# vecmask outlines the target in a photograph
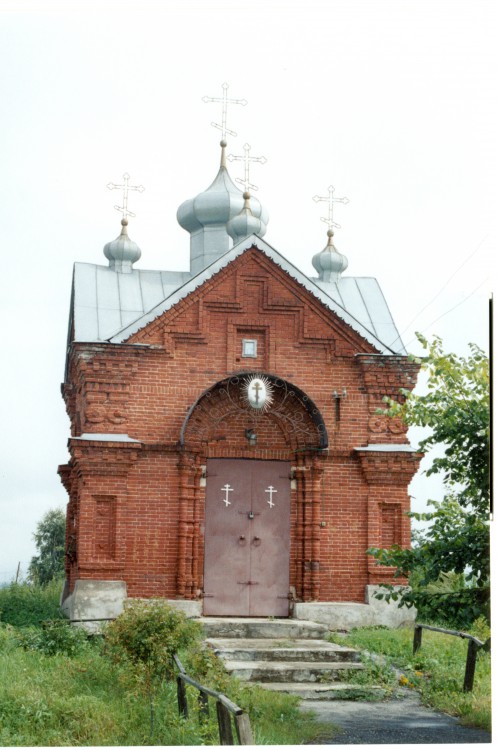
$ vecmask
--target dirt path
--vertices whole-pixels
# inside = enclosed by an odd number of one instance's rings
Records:
[[[331,701],[302,701],[301,709],[314,711],[320,721],[329,722],[340,727],[342,731],[332,739],[323,736],[311,743],[320,745],[377,744],[456,744],[491,743],[491,734],[484,730],[462,726],[455,718],[422,706],[419,697],[415,692],[406,692],[405,697],[383,702],[366,702],[335,700]]]

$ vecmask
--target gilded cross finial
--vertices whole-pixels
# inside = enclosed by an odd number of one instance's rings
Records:
[[[333,214],[333,209],[334,203],[338,203],[347,204],[350,200],[346,197],[334,197],[334,191],[335,189],[331,184],[328,188],[328,197],[316,196],[312,197],[315,202],[323,201],[328,203],[328,217],[320,217],[322,221],[328,224],[328,230],[331,231],[335,228],[341,228],[339,224],[334,221]]]
[[[114,183],[108,183],[107,188],[111,190],[116,189],[122,189],[123,193],[123,206],[114,206],[115,209],[122,212],[124,221],[128,216],[135,217],[135,214],[128,209],[128,194],[130,190],[135,190],[141,193],[146,189],[141,185],[135,186],[129,185],[130,175],[126,172],[123,176],[123,184],[119,185]]]
[[[245,152],[243,156],[238,156],[230,154],[227,158],[230,162],[237,160],[244,162],[244,179],[236,178],[236,182],[243,185],[246,193],[250,190],[258,191],[258,187],[250,183],[249,176],[250,162],[258,162],[262,164],[265,164],[267,160],[264,156],[260,157],[254,157],[250,156],[250,152],[251,146],[246,143],[243,148]]]
[[[223,94],[221,98],[204,96],[201,100],[205,103],[209,103],[213,102],[222,104],[222,123],[221,125],[212,121],[211,125],[222,131],[222,140],[226,141],[226,135],[229,134],[235,137],[237,133],[227,128],[227,104],[239,104],[243,106],[247,105],[247,100],[243,99],[228,99],[227,92],[229,87],[227,83],[222,83]]]

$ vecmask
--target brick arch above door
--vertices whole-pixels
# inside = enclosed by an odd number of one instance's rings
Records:
[[[257,437],[257,452],[278,452],[282,459],[284,453],[290,454],[303,451],[322,451],[328,447],[328,434],[322,415],[312,399],[297,386],[272,374],[256,372],[242,372],[220,381],[202,393],[192,405],[183,423],[180,436],[180,445],[195,452],[199,451],[211,455],[244,455],[248,447],[247,430],[253,430]],[[266,410],[258,410],[251,407],[246,398],[246,388],[253,377],[261,378],[267,385],[271,398],[271,403]]]

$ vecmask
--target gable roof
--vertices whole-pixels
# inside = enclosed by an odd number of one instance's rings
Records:
[[[168,310],[248,250],[255,247],[301,285],[330,310],[383,354],[405,354],[405,350],[376,278],[341,277],[337,282],[322,282],[308,278],[269,244],[256,235],[252,235],[237,244],[220,258],[194,276],[188,272],[147,271],[135,269],[129,274],[118,273],[107,267],[90,264],[76,263],[74,269],[72,315],[75,341],[123,343],[131,336]]]

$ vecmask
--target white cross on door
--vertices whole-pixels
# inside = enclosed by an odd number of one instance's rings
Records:
[[[233,488],[228,484],[226,484],[221,490],[225,492],[225,496],[222,500],[222,502],[224,502],[226,507],[227,507],[232,504],[229,500],[229,495],[228,493],[233,491]]]
[[[269,498],[267,501],[270,508],[273,508],[275,504],[274,503],[272,499],[274,493],[277,493],[277,491],[274,487],[270,485],[264,492],[269,493]]]

